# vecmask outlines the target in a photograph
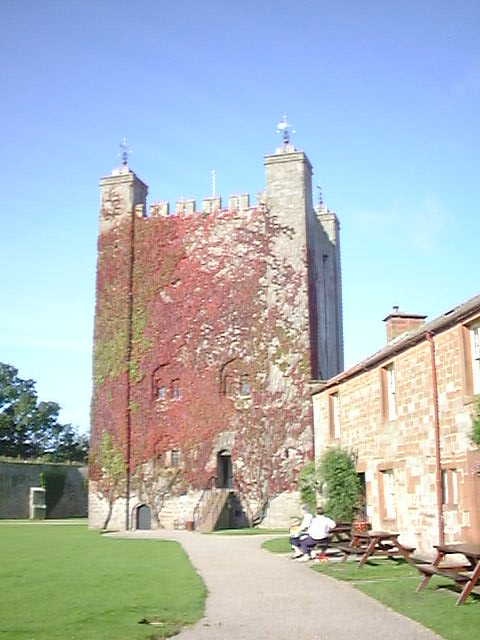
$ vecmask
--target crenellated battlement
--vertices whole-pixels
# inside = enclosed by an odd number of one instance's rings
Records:
[[[185,216],[200,214],[208,214],[228,212],[241,212],[265,206],[265,193],[262,192],[256,195],[256,204],[251,206],[250,199],[250,194],[246,193],[240,194],[234,194],[229,197],[227,207],[222,207],[222,200],[221,196],[215,196],[205,197],[201,202],[201,208],[197,210],[197,202],[193,199],[183,199],[176,201],[174,208],[170,208],[170,202],[166,201],[159,201],[150,205],[149,214],[152,217],[164,217],[180,215]]]

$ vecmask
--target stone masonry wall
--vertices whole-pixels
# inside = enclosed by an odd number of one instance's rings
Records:
[[[432,552],[432,545],[438,542],[434,411],[430,344],[425,340],[371,369],[358,374],[314,395],[314,411],[316,458],[320,457],[327,446],[338,445],[353,450],[358,456],[357,470],[365,473],[368,511],[373,528],[400,531],[402,540],[426,552]],[[480,534],[475,515],[478,511],[479,477],[472,473],[472,462],[479,454],[470,439],[472,406],[472,397],[465,386],[467,362],[462,326],[456,326],[434,337],[437,367],[442,468],[454,470],[458,479],[458,504],[444,504],[443,511],[446,542],[478,540]],[[397,416],[393,420],[387,417],[384,367],[392,363],[395,371]],[[382,473],[393,469],[396,516],[389,519],[386,514]],[[332,394],[338,394],[340,409],[340,436],[333,439]]]
[[[41,487],[41,474],[49,471],[64,474],[65,480],[61,497],[48,515],[51,518],[87,517],[87,468],[70,465],[59,465],[25,462],[0,462],[0,518],[29,518],[29,503],[30,487]]]

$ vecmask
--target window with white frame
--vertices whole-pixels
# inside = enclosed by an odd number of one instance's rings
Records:
[[[480,394],[480,322],[470,328],[471,342],[472,367],[473,394]]]
[[[160,383],[159,383],[156,390],[156,396],[157,400],[165,400],[167,397],[167,388],[164,384]]]
[[[250,396],[251,394],[251,387],[249,378],[248,374],[243,374],[240,379],[239,395],[244,397],[246,396]]]
[[[179,379],[173,379],[171,383],[171,395],[172,399],[177,400],[181,398],[181,394],[180,381]]]
[[[180,465],[180,451],[177,449],[172,449],[170,453],[171,453],[170,458],[170,462],[171,466],[175,467]]]
[[[396,507],[395,484],[394,472],[392,468],[381,472],[383,503],[383,515],[385,519],[392,520],[396,519]]]
[[[448,468],[450,469],[442,469],[442,503],[446,506],[455,507],[458,505],[459,493],[459,482],[457,469]]]
[[[330,430],[330,434],[331,438],[336,439],[340,438],[340,398],[338,392],[329,395],[329,412]]]
[[[396,378],[394,364],[392,363],[384,367],[384,373],[385,387],[384,391],[386,404],[386,416],[389,420],[393,420],[397,418]]]

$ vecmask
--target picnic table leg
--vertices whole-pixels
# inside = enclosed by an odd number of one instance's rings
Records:
[[[419,584],[416,589],[416,593],[420,591],[427,586],[432,577],[432,575],[424,575],[424,576],[420,584]],[[437,551],[437,555],[433,563],[432,562],[433,566],[437,567],[441,561],[444,556],[444,553]]]
[[[359,563],[359,567],[363,566],[367,561],[368,559],[372,554],[378,541],[378,539],[376,538],[372,538],[365,552],[361,558]]]
[[[421,591],[421,590],[427,586],[432,576],[433,575],[425,575],[420,584],[417,586],[416,591],[417,592]]]
[[[457,605],[463,604],[475,586],[480,577],[480,560],[476,566],[470,579],[465,585],[459,597],[456,602],[456,606]]]

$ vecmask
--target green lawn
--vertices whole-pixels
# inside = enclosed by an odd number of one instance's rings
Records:
[[[176,542],[160,540],[125,540],[107,537],[89,529],[82,523],[63,525],[59,523],[15,524],[0,521],[0,547],[1,551],[0,580],[2,595],[0,599],[0,639],[11,640],[151,640],[167,637],[177,632],[183,625],[193,623],[202,616],[206,597],[206,590],[200,577],[196,574],[183,550]]]
[[[280,534],[287,531],[284,529],[274,529],[255,527],[248,528],[232,529],[214,530],[211,534],[222,535],[253,535],[276,534]]]
[[[456,606],[455,602],[458,594],[451,580],[435,576],[427,588],[419,593],[414,592],[422,578],[416,569],[403,561],[397,561],[386,559],[374,559],[359,569],[356,561],[323,563],[311,565],[314,570],[336,579],[350,582],[358,589],[398,612],[433,630],[439,635],[448,640],[478,640],[480,624],[480,597],[475,595],[469,597],[464,605]],[[267,540],[262,546],[273,553],[285,553],[291,551],[287,537]]]

